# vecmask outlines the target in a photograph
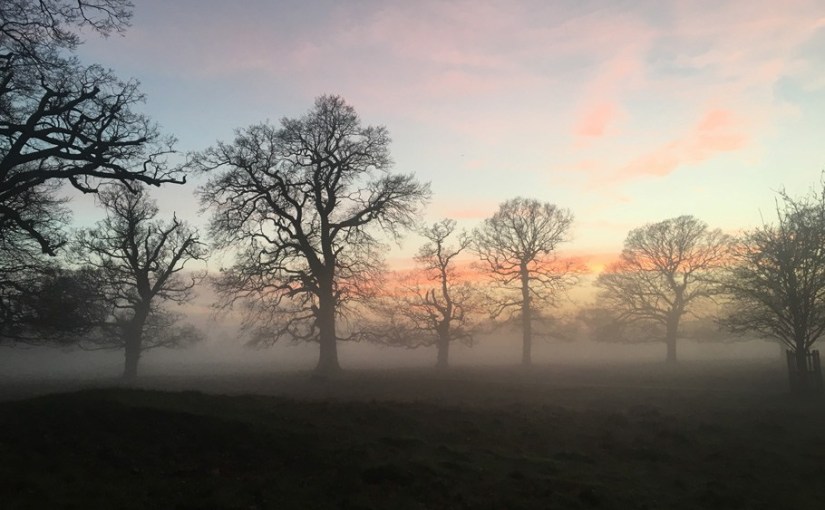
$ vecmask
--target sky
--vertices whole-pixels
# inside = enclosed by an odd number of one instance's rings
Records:
[[[234,130],[264,121],[303,115],[320,94],[340,94],[356,108],[364,123],[388,126],[396,172],[413,172],[432,185],[433,197],[423,216],[428,222],[451,216],[468,230],[491,215],[502,201],[521,195],[569,208],[576,218],[570,242],[560,247],[560,253],[589,259],[593,271],[620,252],[629,229],[687,213],[731,233],[771,219],[777,189],[799,195],[818,184],[825,160],[825,1],[479,1],[398,1],[136,0],[132,25],[125,34],[102,39],[89,33],[79,53],[84,61],[112,67],[122,78],[137,77],[148,97],[144,110],[177,138],[180,152],[203,150],[219,140],[231,141]],[[163,210],[205,224],[192,193],[201,180],[195,179],[184,187],[168,187],[155,194]],[[389,257],[396,267],[409,260],[421,241],[412,236]],[[77,216],[80,223],[100,214],[79,203]]]

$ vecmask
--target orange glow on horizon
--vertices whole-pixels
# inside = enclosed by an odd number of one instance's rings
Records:
[[[564,265],[569,263],[573,267],[580,268],[582,274],[596,275],[612,264],[619,260],[620,254],[613,252],[594,252],[590,253],[578,253],[562,255],[552,265]],[[455,268],[458,280],[462,281],[477,282],[484,282],[488,277],[483,267],[478,266],[478,261],[471,257],[463,257],[457,261]],[[412,259],[397,258],[389,261],[390,270],[406,273],[415,273],[420,271]]]

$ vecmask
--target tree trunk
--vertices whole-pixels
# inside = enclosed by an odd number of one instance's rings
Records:
[[[797,367],[800,373],[805,374],[807,367],[807,357],[808,353],[804,346],[797,345],[796,351],[796,355]]]
[[[436,368],[440,369],[444,369],[448,368],[449,345],[450,343],[449,333],[442,331],[438,331],[437,354],[437,359]]]
[[[668,317],[666,328],[666,341],[667,349],[666,362],[669,364],[675,364],[677,361],[677,342],[679,318],[678,317]]]
[[[138,364],[141,353],[139,336],[133,334],[129,334],[126,339],[125,346],[125,363],[123,375],[123,379],[127,381],[134,381],[137,377]]]
[[[792,384],[792,390],[798,393],[807,393],[814,389],[813,381],[807,369],[808,361],[808,351],[806,347],[804,339],[800,339],[795,342],[795,350],[794,354],[796,361],[796,373],[791,375],[792,380],[795,380],[796,384]]]
[[[531,365],[532,359],[531,355],[532,339],[532,314],[530,294],[529,283],[529,275],[526,266],[522,265],[521,270],[522,298],[522,315],[523,337],[522,365],[527,366]]]
[[[319,304],[317,314],[319,333],[320,350],[318,363],[315,371],[318,376],[329,376],[339,371],[340,367],[338,359],[336,327],[335,320],[335,301],[330,284],[329,289],[324,289],[319,297]]]
[[[125,328],[124,334],[125,352],[125,362],[123,376],[124,380],[132,382],[137,378],[138,369],[138,365],[142,350],[142,335],[145,323],[148,316],[148,310],[141,310],[139,309],[129,324]]]

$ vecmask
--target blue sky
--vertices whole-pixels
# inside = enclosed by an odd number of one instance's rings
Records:
[[[795,195],[818,183],[825,159],[825,3],[818,1],[685,1],[565,2],[519,1],[324,2],[286,1],[146,0],[137,2],[132,26],[124,35],[101,39],[89,35],[80,58],[114,68],[120,76],[139,78],[149,98],[145,108],[167,131],[178,137],[180,151],[201,150],[249,124],[303,114],[320,93],[343,94],[367,124],[386,124],[394,138],[392,150],[398,172],[413,172],[433,185],[433,199],[424,216],[430,221],[452,216],[468,229],[492,213],[501,201],[521,194],[570,208],[576,216],[574,238],[563,251],[592,258],[595,270],[602,259],[618,253],[629,229],[680,214],[691,214],[728,231],[751,227],[770,216],[776,190],[784,186]],[[203,223],[192,195],[196,182],[157,193],[162,208]],[[392,256],[399,261],[415,251],[418,242],[413,238]],[[78,221],[90,220],[96,213],[78,201]]]

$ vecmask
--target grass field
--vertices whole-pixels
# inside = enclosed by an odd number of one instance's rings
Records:
[[[673,370],[658,364],[543,366],[524,371],[516,368],[467,368],[441,373],[424,369],[349,371],[330,381],[313,380],[303,373],[147,379],[141,389],[101,387],[20,399],[24,395],[54,389],[58,384],[3,389],[7,401],[0,404],[0,508],[217,508],[232,509],[297,508],[409,508],[480,509],[557,508],[650,509],[724,508],[809,509],[825,507],[825,401],[789,398],[781,366],[764,361],[746,364],[686,363]]]

